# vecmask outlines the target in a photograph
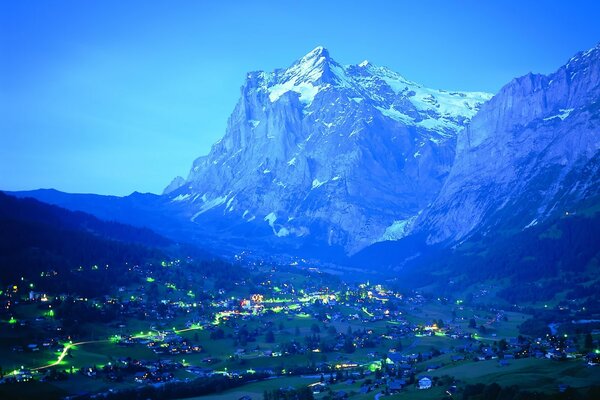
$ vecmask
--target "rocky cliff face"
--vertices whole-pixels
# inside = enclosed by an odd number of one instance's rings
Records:
[[[366,61],[357,65],[342,66],[332,59],[326,49],[318,47],[288,68],[270,72],[250,72],[241,90],[241,97],[230,118],[224,137],[213,146],[209,154],[195,160],[185,183],[177,182],[166,195],[172,203],[180,205],[192,221],[203,226],[214,226],[233,234],[244,226],[258,226],[275,238],[308,238],[312,241],[343,247],[349,253],[377,241],[402,237],[417,217],[437,195],[446,178],[454,159],[457,135],[491,96],[484,93],[450,92],[425,88],[385,68],[375,66]]]
[[[170,193],[184,185],[186,181],[183,177],[179,176],[176,176],[171,182],[168,186],[164,189],[162,194],[165,195]]]
[[[551,75],[530,74],[513,80],[481,108],[468,127],[458,134],[455,162],[439,195],[430,208],[420,216],[415,225],[415,230],[428,233],[429,242],[458,241],[476,231],[482,233],[490,232],[494,228],[525,229],[553,215],[576,212],[579,205],[587,199],[597,195],[599,190],[600,108],[600,45],[590,50],[577,54],[567,64]]]

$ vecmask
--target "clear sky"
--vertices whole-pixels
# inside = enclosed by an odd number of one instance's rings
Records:
[[[237,100],[246,71],[283,68],[318,45],[326,46],[335,60],[348,65],[368,59],[375,64],[388,66],[407,78],[438,89],[496,91],[514,77],[530,72],[551,73],[578,51],[587,49],[600,42],[600,2],[594,1],[355,1],[122,1],[41,1],[1,0],[0,5],[0,190],[21,190],[52,187],[63,191],[124,195],[135,191],[159,193],[176,174],[186,176],[193,159],[208,152],[211,145],[223,135],[228,117]]]

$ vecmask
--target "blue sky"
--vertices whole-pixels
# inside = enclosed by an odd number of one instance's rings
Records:
[[[0,1],[0,190],[22,190],[53,187],[62,191],[125,195],[133,191],[158,192],[176,175],[186,176],[193,159],[208,152],[211,145],[223,135],[228,117],[237,100],[246,71],[283,68],[318,45],[326,46],[334,59],[347,65],[365,60],[392,68],[407,78],[438,89],[496,91],[514,77],[530,72],[552,72],[578,51],[592,47],[600,41],[600,2],[591,1],[536,2],[510,1],[348,1],[222,1],[215,2],[157,1],[5,1]]]

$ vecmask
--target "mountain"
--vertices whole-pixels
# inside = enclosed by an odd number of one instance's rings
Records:
[[[463,93],[429,89],[366,61],[356,65],[341,65],[333,60],[326,49],[318,47],[284,70],[249,72],[223,138],[215,144],[207,155],[196,159],[187,178],[175,178],[162,195],[134,193],[125,197],[67,194],[49,190],[18,193],[65,207],[151,229],[178,241],[202,243],[206,247],[230,254],[248,250],[266,254],[290,254],[330,259],[360,252],[354,259],[370,264],[385,252],[385,265],[410,265],[410,260],[436,253],[439,246],[452,248],[488,237],[501,235],[509,242],[521,232],[600,205],[600,156],[599,151],[600,47],[596,47],[574,57],[551,75],[529,74],[511,81],[493,97],[483,93]]]
[[[185,183],[185,179],[180,176],[176,176],[171,182],[163,191],[162,195],[168,194],[184,185]]]
[[[0,192],[0,220],[14,220],[29,223],[40,223],[57,228],[90,233],[104,239],[129,243],[134,243],[150,247],[164,247],[172,245],[172,241],[146,228],[140,228],[112,221],[105,221],[84,212],[72,211],[44,203],[32,198],[19,199]]]
[[[595,316],[600,315],[600,278],[599,272],[600,252],[600,204],[597,200],[593,203],[580,205],[578,213],[558,216],[553,219],[542,221],[526,229],[503,232],[494,235],[474,233],[460,242],[450,246],[439,244],[427,246],[419,235],[411,235],[397,242],[383,242],[370,246],[354,255],[350,262],[357,267],[368,266],[390,276],[406,289],[423,288],[440,296],[465,298],[468,294],[482,296],[482,289],[489,293],[479,300],[506,306],[531,302],[561,301],[573,305],[575,302]]]
[[[584,205],[598,202],[600,185],[600,44],[590,50],[577,54],[555,72],[549,75],[531,74],[515,79],[502,88],[498,94],[485,104],[467,127],[458,134],[455,161],[441,191],[433,203],[416,221],[414,230],[426,234],[429,243],[462,241],[473,233],[495,234],[499,231],[527,229],[541,222],[562,215],[574,214]]]
[[[106,289],[131,283],[131,266],[154,260],[163,260],[173,242],[151,231],[113,222],[102,221],[93,216],[80,212],[75,212],[40,202],[30,198],[20,199],[0,193],[0,281],[4,286],[25,280],[35,283],[36,290],[48,290],[55,293],[74,292],[91,295],[104,294]]]
[[[178,204],[192,222],[213,230],[213,234],[231,237],[247,237],[275,243],[320,243],[352,253],[374,242],[402,237],[406,229],[438,194],[454,160],[457,135],[491,96],[485,93],[450,92],[425,88],[384,67],[378,67],[366,61],[356,65],[342,65],[336,62],[323,47],[318,47],[287,68],[268,72],[249,72],[241,89],[241,97],[229,119],[224,137],[214,145],[208,155],[196,159],[185,182],[176,179],[165,191],[171,203]]]

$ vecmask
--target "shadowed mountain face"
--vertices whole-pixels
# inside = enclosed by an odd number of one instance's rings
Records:
[[[374,242],[402,237],[410,224],[437,195],[454,160],[456,137],[490,95],[483,93],[449,92],[425,88],[385,68],[372,65],[366,61],[357,65],[342,66],[332,59],[326,49],[318,47],[287,69],[249,73],[241,91],[241,97],[230,118],[225,135],[207,155],[196,160],[186,181],[176,180],[167,189],[169,199],[186,210],[190,219],[201,226],[213,225],[218,218],[229,234],[235,235],[253,226],[266,236],[312,242],[343,247],[346,252],[354,252]]]
[[[600,190],[600,46],[578,54],[556,72],[548,76],[531,74],[513,80],[481,108],[468,127],[458,135],[455,162],[440,194],[430,208],[420,216],[415,226],[417,230],[427,233],[429,242],[458,241],[476,231],[484,234],[498,228],[521,230],[530,227],[546,219],[563,214],[577,212],[579,205],[598,195]]]

